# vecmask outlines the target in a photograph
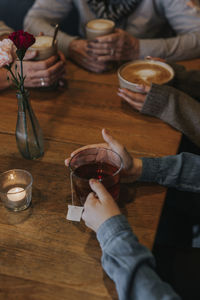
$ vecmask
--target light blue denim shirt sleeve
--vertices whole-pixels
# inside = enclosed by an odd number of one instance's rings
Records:
[[[154,257],[150,251],[139,243],[124,215],[117,215],[104,222],[100,227],[97,233],[97,237],[102,249],[102,265],[104,269],[109,276],[115,283],[118,294],[120,300],[171,300],[180,299],[179,297],[168,284],[162,281],[156,273],[154,269],[155,265]]]
[[[173,187],[179,190],[197,193],[200,193],[200,156],[190,153],[184,152],[178,155],[168,156],[160,158],[142,158],[143,163],[143,167],[142,174],[139,181],[150,182],[155,182],[161,185],[168,187]]]

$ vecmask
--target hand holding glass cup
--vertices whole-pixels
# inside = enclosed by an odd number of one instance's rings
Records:
[[[53,37],[44,35],[40,35],[35,37],[35,42],[29,49],[29,51],[36,51],[37,53],[37,54],[34,58],[35,61],[38,61],[45,60],[51,57],[52,56],[57,55],[57,47],[56,43],[53,43]],[[45,87],[45,81],[43,77],[40,78],[41,82],[41,87]]]
[[[49,36],[41,34],[35,37],[35,42],[28,50],[27,55],[27,59],[32,65],[32,76],[36,77],[37,81],[40,80],[39,84],[41,88],[56,88],[58,85],[62,87],[65,83],[66,67],[66,60],[64,54],[57,49],[57,43],[56,36]]]
[[[94,42],[94,40],[98,37],[105,36],[113,33],[115,28],[115,24],[112,20],[104,19],[92,19],[87,23],[85,27],[86,37],[89,42]],[[111,58],[106,64],[107,65],[105,71],[109,71],[113,69],[115,65]],[[113,56],[114,52],[114,49],[109,49],[109,55]],[[90,48],[91,46],[91,44],[87,44],[89,45]],[[98,43],[94,44],[97,46]]]
[[[87,148],[78,152],[70,159],[69,163],[70,175],[72,191],[72,204],[77,205],[84,205],[86,199],[89,193],[92,191],[89,184],[89,180],[92,178],[97,179],[104,185],[113,198],[117,201],[119,197],[120,187],[120,172],[122,169],[122,160],[120,156],[113,150],[101,147],[96,147],[92,148]]]

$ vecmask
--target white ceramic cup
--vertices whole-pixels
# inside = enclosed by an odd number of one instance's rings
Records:
[[[144,60],[136,60],[125,64],[121,66],[118,70],[118,74],[119,84],[121,88],[126,88],[132,91],[141,93],[141,89],[137,87],[139,86],[137,85],[144,85],[151,86],[152,82],[160,85],[168,83],[173,79],[174,75],[174,70],[166,63],[159,61],[146,59]]]

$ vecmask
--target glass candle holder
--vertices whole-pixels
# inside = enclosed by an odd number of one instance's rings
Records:
[[[29,207],[32,197],[32,186],[33,180],[32,176],[28,171],[24,170],[17,169],[13,169],[0,174],[0,196],[3,203],[5,207],[13,211],[19,211],[24,210]]]
[[[73,204],[79,205],[83,205],[89,193],[92,191],[89,184],[89,180],[92,178],[97,179],[104,185],[113,198],[117,201],[119,197],[120,185],[120,172],[122,168],[122,160],[120,156],[115,152],[110,149],[99,147],[94,148],[88,148],[79,152],[72,157],[69,164],[71,180],[72,192],[72,200]]]

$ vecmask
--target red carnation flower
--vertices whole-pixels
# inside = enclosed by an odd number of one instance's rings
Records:
[[[17,68],[15,73],[13,73],[12,68],[11,70],[13,59],[14,61],[14,57],[13,56],[12,61],[10,58],[6,60],[6,64],[4,59],[3,63],[5,63],[1,66],[4,66],[11,73],[12,79],[13,82],[21,94],[25,94],[24,83],[25,77],[23,74],[23,59],[27,50],[35,41],[35,39],[33,35],[23,31],[24,30],[19,30],[9,35],[9,40],[6,41],[12,40],[9,42],[14,46],[15,45],[17,49],[16,54],[20,61],[20,72],[17,71]],[[8,44],[9,45],[7,42],[6,45]],[[5,41],[3,44],[4,45]],[[10,55],[12,54],[11,52]]]
[[[24,57],[26,50],[35,42],[35,38],[33,35],[23,31],[24,30],[19,30],[9,35],[9,39],[14,43],[17,48],[17,49],[16,53],[20,61],[22,61]]]
[[[26,50],[35,42],[35,37],[33,35],[23,31],[24,30],[19,30],[9,35],[9,39],[11,39],[17,48],[17,49],[21,49]]]

